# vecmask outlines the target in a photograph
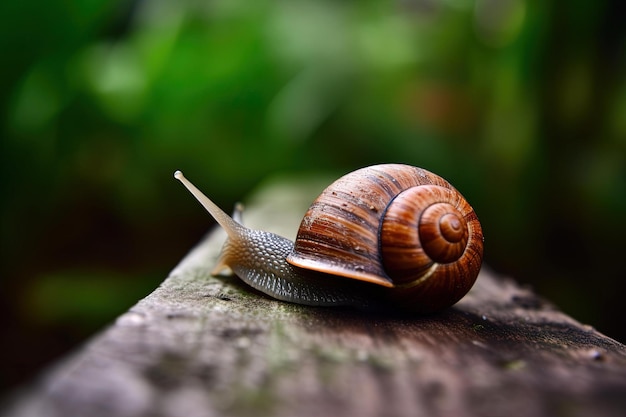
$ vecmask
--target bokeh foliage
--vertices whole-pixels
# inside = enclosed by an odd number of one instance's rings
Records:
[[[207,218],[170,177],[180,167],[225,208],[246,194],[263,178],[277,172],[331,171],[337,175],[371,163],[395,161],[422,166],[448,178],[472,202],[485,228],[487,264],[530,285],[574,316],[618,338],[626,338],[618,309],[625,286],[620,256],[624,253],[626,198],[626,47],[617,1],[461,0],[333,1],[325,0],[255,0],[31,1],[5,2],[0,7],[2,146],[2,309],[12,322],[15,348],[30,355],[23,364],[36,362],[39,341],[62,338],[55,352],[107,322],[153,288],[208,227]]]

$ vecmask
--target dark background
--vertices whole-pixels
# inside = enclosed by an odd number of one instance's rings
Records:
[[[209,226],[208,218],[171,175],[180,168],[225,209],[247,194],[266,176],[277,173],[329,172],[338,175],[377,162],[403,162],[424,167],[446,177],[470,200],[482,222],[486,238],[486,264],[529,285],[572,316],[617,339],[626,340],[623,320],[626,190],[626,47],[619,1],[470,0],[326,1],[279,0],[135,1],[89,0],[83,2],[15,0],[0,4],[0,91],[2,191],[0,308],[3,364],[0,389],[13,387],[96,332],[156,287]]]

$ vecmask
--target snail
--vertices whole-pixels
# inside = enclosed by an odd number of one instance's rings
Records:
[[[473,286],[481,266],[483,251],[483,236],[481,226],[473,209],[458,191],[444,179],[424,169],[402,164],[386,164],[366,167],[345,175],[326,188],[304,215],[295,242],[272,233],[247,228],[227,214],[203,194],[178,171],[174,174],[225,230],[228,236],[221,252],[216,270],[227,267],[247,284],[276,299],[301,304],[319,306],[350,306],[366,309],[375,309],[383,306],[421,312],[433,312],[442,310],[458,302]]]

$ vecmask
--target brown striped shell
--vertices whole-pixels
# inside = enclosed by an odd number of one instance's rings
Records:
[[[433,311],[445,308],[459,301],[474,284],[482,263],[483,239],[481,227],[475,212],[459,192],[444,179],[426,170],[406,165],[389,164],[366,167],[341,177],[322,192],[304,216],[296,240],[294,250],[287,260],[291,265],[332,275],[364,281],[386,287],[383,291],[392,301],[412,310]]]

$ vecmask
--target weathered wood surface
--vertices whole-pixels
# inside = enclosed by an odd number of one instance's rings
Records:
[[[263,416],[603,416],[623,416],[626,409],[626,347],[571,318],[517,283],[484,270],[469,295],[453,308],[441,314],[424,317],[398,314],[367,314],[350,310],[303,307],[275,301],[253,292],[233,278],[214,278],[208,274],[224,236],[213,232],[176,267],[162,285],[84,347],[48,372],[5,409],[6,416]],[[269,224],[272,230],[292,235],[311,194],[283,182],[279,187],[267,186],[246,217],[250,225]]]

